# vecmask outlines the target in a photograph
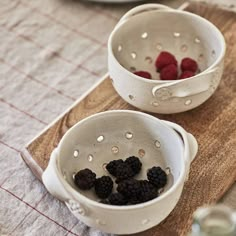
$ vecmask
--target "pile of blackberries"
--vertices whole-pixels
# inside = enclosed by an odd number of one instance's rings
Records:
[[[120,159],[109,162],[106,166],[107,171],[116,178],[117,192],[113,192],[113,186],[114,184],[112,178],[109,176],[103,176],[99,178],[96,178],[96,174],[89,169],[85,169],[81,170],[74,176],[74,180],[77,187],[82,190],[88,190],[94,187],[96,195],[101,199],[100,203],[115,205],[129,205],[141,203],[146,202],[155,198],[158,197],[158,191],[166,185],[167,181],[167,176],[165,172],[159,167],[154,166],[147,171],[147,180],[140,180],[134,179],[134,176],[138,174],[141,171],[142,165],[141,161],[136,156],[132,156],[124,160]]]

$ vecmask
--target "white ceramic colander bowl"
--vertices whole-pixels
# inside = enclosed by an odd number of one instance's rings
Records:
[[[190,163],[194,158],[197,152],[197,143],[194,137],[179,126],[173,123],[161,120],[149,115],[140,112],[120,110],[100,113],[87,118],[81,121],[71,128],[64,136],[56,149],[52,153],[49,164],[43,175],[43,182],[50,193],[59,199],[65,202],[68,207],[75,216],[89,226],[97,228],[107,233],[122,234],[129,234],[145,230],[156,225],[166,218],[173,209],[177,203],[181,194],[184,183],[188,175]],[[145,203],[127,206],[115,206],[99,203],[97,198],[93,191],[83,191],[78,189],[74,184],[73,175],[82,169],[89,168],[96,173],[98,177],[109,174],[104,167],[104,165],[114,159],[124,159],[131,155],[139,156],[143,164],[142,171],[137,177],[139,179],[146,179],[146,170],[157,165],[165,169],[169,170],[168,183],[163,192],[158,198]]]
[[[186,111],[194,108],[198,106],[208,99],[214,92],[219,84],[223,71],[223,62],[225,51],[225,43],[224,38],[220,31],[211,23],[205,19],[197,15],[187,12],[179,10],[175,10],[159,4],[144,4],[131,10],[123,16],[111,34],[108,43],[108,64],[110,77],[116,90],[123,99],[132,105],[146,111],[166,114]],[[155,68],[155,60],[161,51],[168,51],[175,55],[179,64],[184,57],[191,57],[197,61],[201,72],[195,76],[184,80],[164,81],[160,80]],[[151,72],[153,80],[146,79],[133,74],[133,71],[143,70]]]

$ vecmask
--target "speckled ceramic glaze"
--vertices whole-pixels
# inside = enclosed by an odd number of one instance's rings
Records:
[[[131,10],[123,16],[111,34],[108,43],[108,59],[109,73],[115,89],[122,98],[132,105],[146,111],[165,114],[183,112],[195,108],[204,102],[214,93],[220,82],[222,76],[223,70],[225,50],[225,43],[224,38],[220,31],[210,22],[200,16],[187,12],[179,10],[175,10],[159,4],[144,4]],[[198,63],[200,70],[198,74],[193,77],[183,80],[165,81],[161,81],[154,65],[157,57],[161,51],[168,51],[175,55],[179,63],[183,58],[188,57],[195,59]],[[133,74],[133,72],[139,70],[149,71],[152,75],[152,81]]]
[[[173,123],[161,120],[141,112],[122,110],[115,110],[101,113],[91,116],[81,121],[71,128],[64,136],[57,147],[51,155],[49,164],[43,175],[43,182],[50,193],[57,198],[65,202],[72,213],[79,219],[89,226],[97,228],[107,233],[122,234],[129,234],[142,231],[152,227],[156,225],[166,218],[176,205],[180,197],[184,183],[188,176],[190,164],[196,155],[198,147],[197,143],[194,137],[178,125]],[[138,156],[141,160],[143,164],[142,171],[137,177],[139,179],[146,179],[146,173],[148,169],[154,166],[161,166],[168,174],[168,183],[159,197],[153,200],[141,204],[126,206],[113,206],[100,203],[93,190],[85,191],[80,190],[75,186],[73,177],[75,173],[84,168],[89,168],[97,174],[97,177],[110,174],[106,171],[105,165],[112,160],[121,158],[124,159],[133,155]]]

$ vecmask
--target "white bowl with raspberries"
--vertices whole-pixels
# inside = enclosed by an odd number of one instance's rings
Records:
[[[181,195],[184,183],[188,178],[190,165],[197,153],[198,147],[196,139],[177,124],[159,119],[141,112],[125,110],[115,110],[95,114],[79,122],[67,131],[60,142],[51,155],[49,164],[42,176],[43,182],[49,192],[54,196],[65,203],[71,212],[80,220],[89,226],[97,228],[107,233],[120,234],[130,234],[143,231],[157,225],[169,215],[177,203]]]
[[[198,15],[185,11],[172,9],[166,6],[158,4],[144,4],[132,9],[123,16],[118,23],[109,37],[108,46],[108,64],[109,74],[114,87],[120,96],[126,101],[132,105],[145,111],[157,113],[169,114],[183,112],[194,108],[200,105],[204,102],[214,93],[220,82],[222,76],[224,64],[224,59],[226,47],[224,38],[222,34],[212,23]]]

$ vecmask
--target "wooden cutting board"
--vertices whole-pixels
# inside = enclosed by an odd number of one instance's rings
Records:
[[[149,236],[160,235],[160,236],[177,235],[186,235],[190,228],[192,221],[192,214],[196,208],[205,204],[213,203],[220,199],[224,194],[236,180],[236,92],[236,14],[204,4],[190,3],[185,10],[198,14],[206,18],[212,22],[223,32],[227,42],[227,53],[225,59],[225,71],[220,85],[216,92],[209,100],[199,107],[191,111],[179,114],[167,115],[155,115],[156,117],[172,121],[181,125],[195,136],[199,143],[199,152],[191,167],[190,178],[185,184],[183,192],[180,201],[167,219],[157,226],[149,230],[135,235]],[[107,110],[120,109],[136,109],[120,98],[112,86],[111,81],[107,75],[101,82],[79,100],[76,103],[32,141],[28,144],[22,152],[22,156],[35,175],[40,179],[43,171],[47,167],[51,152],[58,144],[61,138],[67,130],[80,120],[95,113]]]

